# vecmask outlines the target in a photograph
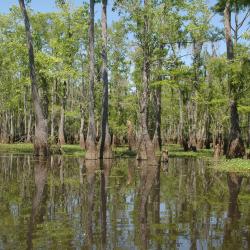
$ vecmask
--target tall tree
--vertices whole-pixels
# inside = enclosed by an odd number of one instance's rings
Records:
[[[108,82],[108,78],[107,57],[107,0],[102,0],[102,74],[103,90],[102,111],[101,137],[100,150],[100,157],[101,159],[106,158],[112,158],[111,143],[111,137],[109,132],[108,121],[108,100],[109,94],[108,87],[109,89]]]
[[[155,157],[155,153],[153,144],[149,136],[148,129],[147,121],[148,117],[148,108],[149,92],[150,70],[150,55],[149,53],[150,49],[150,45],[149,32],[150,34],[149,26],[150,28],[149,21],[149,17],[147,12],[149,7],[148,0],[144,0],[144,4],[142,14],[143,14],[142,25],[142,34],[141,32],[142,37],[141,42],[143,62],[142,63],[142,90],[140,96],[139,105],[140,113],[139,120],[140,128],[140,132],[138,146],[137,159],[148,159],[152,161]]]
[[[243,141],[241,137],[241,132],[239,122],[239,116],[237,108],[237,101],[234,94],[232,92],[232,78],[230,74],[228,76],[229,93],[230,101],[230,126],[229,143],[227,152],[226,156],[229,158],[243,157],[245,153],[245,149]],[[227,52],[227,59],[232,62],[234,58],[233,43],[231,32],[231,4],[230,0],[227,0],[225,5],[224,14],[224,21],[225,33]]]
[[[97,159],[96,137],[95,119],[94,110],[94,88],[95,68],[94,47],[94,6],[95,2],[94,0],[90,0],[89,19],[89,58],[90,62],[89,63],[90,65],[89,78],[89,122],[87,135],[86,142],[86,159]]]
[[[19,0],[19,4],[23,15],[25,26],[26,35],[27,41],[27,45],[29,57],[29,64],[30,76],[32,91],[32,98],[35,112],[36,124],[35,128],[34,149],[34,154],[38,156],[46,156],[49,154],[48,143],[48,137],[47,120],[44,115],[38,91],[36,76],[35,63],[34,56],[33,41],[31,32],[29,19],[24,1],[25,0]]]

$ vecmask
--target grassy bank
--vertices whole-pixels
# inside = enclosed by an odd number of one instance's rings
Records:
[[[23,154],[32,154],[33,152],[33,144],[27,143],[15,143],[13,144],[0,144],[0,153]],[[51,148],[52,153],[57,154],[59,153],[59,151],[64,155],[67,156],[83,157],[85,155],[85,151],[78,145],[72,145],[66,144],[68,145],[62,145],[61,150],[55,145],[54,144]],[[125,147],[116,147],[114,151],[115,156],[120,157],[133,157],[136,155],[135,152],[130,151]]]
[[[213,153],[212,154],[212,150],[199,150],[198,152],[194,152],[190,151],[186,152],[180,147],[180,145],[171,144],[163,147],[163,148],[168,150],[170,158],[171,157],[194,157],[198,158],[205,157],[212,157]],[[4,153],[25,154],[32,154],[33,152],[33,144],[23,143],[18,143],[16,144],[0,144],[0,153]],[[61,150],[63,155],[70,156],[84,156],[85,152],[81,149],[79,145],[64,145]],[[120,157],[132,157],[136,156],[136,153],[132,151],[128,150],[129,149],[125,146],[121,147],[115,147],[114,152],[115,156]],[[52,152],[58,153],[58,150],[57,146],[52,146]],[[158,157],[160,153],[161,152],[157,152]]]
[[[234,172],[250,174],[250,160],[248,159],[232,159],[228,160],[223,157],[217,161],[211,161],[209,164],[210,166],[218,171],[223,172]]]
[[[196,158],[209,158],[213,157],[213,150],[211,149],[203,149],[196,151],[198,152],[188,151],[184,151],[182,147],[180,145],[176,144],[168,144],[170,145],[166,145],[166,147],[169,153],[169,157],[181,157],[185,158],[189,157]]]
[[[169,153],[169,157],[172,158],[176,157],[181,158],[186,158],[190,157],[195,158],[202,158],[209,161],[209,166],[219,171],[224,171],[241,172],[250,173],[250,160],[242,159],[236,159],[228,160],[223,157],[217,161],[214,161],[213,156],[213,150],[211,149],[207,150],[207,149],[198,150],[197,152],[188,151],[186,152],[182,149],[180,145],[172,144],[164,145],[163,149],[167,149]],[[0,144],[0,153],[25,154],[33,154],[33,144],[21,143],[16,144]],[[64,156],[71,157],[82,157],[85,155],[85,151],[81,149],[79,145],[65,145],[61,147],[61,152]],[[127,150],[129,149],[125,146],[121,147],[115,147],[114,152],[115,157],[135,157],[137,153]],[[58,146],[52,146],[52,151],[58,152]],[[157,155],[160,156],[160,152],[157,152]]]
[[[182,149],[180,145],[171,144],[169,145],[163,147],[163,148],[168,150],[170,158],[171,157],[194,157],[198,158],[205,157],[212,157],[213,153],[212,150],[203,149],[198,151],[199,152],[194,152],[190,151],[186,152]],[[29,143],[16,143],[12,144],[0,144],[0,153],[26,154],[32,154],[33,152],[33,144]],[[62,146],[62,152],[64,155],[73,156],[84,156],[85,153],[79,145],[68,145],[68,144]],[[129,149],[125,146],[123,147],[116,147],[114,150],[115,156],[120,157],[132,157],[136,155],[136,153],[132,151],[128,150]],[[52,146],[52,151],[56,152],[57,150],[58,152],[57,146]],[[158,157],[160,153],[161,152],[157,152]]]

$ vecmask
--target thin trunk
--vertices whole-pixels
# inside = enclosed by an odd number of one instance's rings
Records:
[[[108,79],[107,58],[107,0],[102,0],[102,64],[103,62],[102,69],[102,74],[103,90],[102,111],[101,135],[100,146],[100,159],[107,158],[112,158],[111,136],[110,135],[108,125]]]
[[[81,114],[81,121],[79,134],[80,136],[80,147],[83,149],[85,149],[86,145],[85,146],[84,131],[84,113],[82,105],[80,108]]]
[[[32,37],[30,29],[30,25],[28,16],[25,5],[24,0],[19,0],[19,4],[24,18],[25,27],[27,40],[27,45],[29,57],[29,62],[30,76],[32,91],[32,98],[35,112],[36,124],[34,143],[34,154],[36,155],[47,156],[49,153],[48,144],[48,140],[47,121],[44,116],[40,99],[38,92],[37,84],[36,79],[35,62],[34,58],[33,43]]]
[[[190,103],[191,113],[191,125],[190,123],[191,128],[189,141],[189,145],[192,150],[196,150],[197,146],[197,124],[198,110],[198,106],[197,101],[193,101],[193,100],[192,96],[196,97],[197,93],[197,89],[199,84],[200,76],[201,59],[200,55],[202,50],[203,42],[194,40],[193,45],[193,63],[194,73],[193,84],[194,84]]]
[[[134,151],[136,148],[136,139],[133,126],[132,122],[128,120],[127,123],[127,134],[128,144],[129,150]],[[115,145],[115,134],[113,137],[113,142]]]
[[[83,73],[84,69],[83,62],[82,60],[82,97],[81,99],[83,104],[80,104],[80,110],[81,120],[79,132],[80,141],[79,144],[80,142],[80,147],[85,150],[86,149],[86,145],[84,135],[84,126],[85,122],[84,115],[84,110],[86,110],[86,106],[85,105],[84,99],[86,95],[86,90],[84,78]]]
[[[27,131],[27,141],[26,139],[27,143],[29,143],[31,142],[31,133],[32,119],[32,115],[30,111],[28,124]]]
[[[250,146],[250,113],[248,113],[248,139],[247,142],[249,148]]]
[[[90,66],[90,70],[89,75],[90,79],[89,88],[89,121],[87,137],[86,142],[86,147],[87,149],[85,158],[88,159],[97,159],[98,155],[97,156],[96,139],[95,119],[94,110],[94,81],[95,73],[94,68],[95,64],[94,53],[94,4],[95,0],[90,0],[90,10],[89,31],[89,46]]]
[[[184,133],[183,128],[183,101],[182,92],[180,88],[179,91],[179,120],[178,135],[178,143],[182,145],[183,143],[184,138],[183,131]]]
[[[230,0],[227,0],[224,12],[224,18],[225,34],[226,42],[227,54],[227,58],[228,60],[232,60],[234,58],[233,45],[232,37],[231,32],[231,9]]]
[[[156,119],[155,130],[154,134],[153,143],[154,145],[156,150],[161,150],[162,148],[161,129],[161,91],[162,93],[161,85],[158,85],[156,89],[154,94],[155,110]],[[158,68],[160,72],[161,71],[163,62],[162,63],[162,58],[159,58],[158,64]],[[162,44],[160,47],[161,52],[163,52],[164,47]],[[159,81],[161,81],[163,76],[159,75],[158,78]]]
[[[13,116],[14,116],[12,112],[11,111],[10,118],[10,143],[13,143],[14,139],[14,129],[13,120]]]
[[[24,94],[24,108],[23,106],[24,110],[24,134],[27,135],[27,100],[26,93],[27,89],[26,87]]]
[[[64,129],[64,108],[62,103],[61,107],[60,116],[60,120],[58,134],[58,141],[60,145],[64,145],[65,144]]]
[[[239,21],[238,19],[239,11],[238,0],[236,0],[234,1],[235,11],[235,22],[234,37],[234,43],[236,47],[238,40],[239,25]]]
[[[232,158],[243,157],[245,153],[245,149],[243,141],[241,137],[241,133],[239,123],[239,117],[237,107],[237,102],[235,98],[233,93],[232,92],[232,87],[231,89],[232,82],[232,78],[230,74],[229,73],[228,80],[229,91],[230,103],[230,122],[231,124],[229,138],[229,142],[227,152],[226,154],[227,158]],[[230,0],[227,0],[224,12],[224,19],[226,43],[227,51],[227,59],[231,62],[234,58],[233,45],[231,31],[231,9]]]
[[[1,142],[4,143],[9,143],[8,130],[8,114],[6,111],[4,115],[3,114],[4,118],[3,118],[4,120],[2,129]]]
[[[155,130],[153,139],[153,143],[155,148],[155,150],[161,150],[162,146],[161,135],[161,86],[158,86],[156,90],[155,91],[154,95],[155,103],[155,114],[156,112]]]
[[[53,143],[55,142],[55,138],[54,133],[55,132],[54,127],[54,122],[55,116],[54,105],[56,100],[55,99],[55,93],[56,83],[54,82],[52,88],[52,92],[51,94],[52,98],[51,105],[51,142]]]
[[[64,145],[65,144],[64,127],[65,115],[65,111],[67,95],[67,85],[66,81],[64,81],[63,88],[63,95],[61,103],[60,120],[59,126],[58,137],[59,143],[60,145]]]

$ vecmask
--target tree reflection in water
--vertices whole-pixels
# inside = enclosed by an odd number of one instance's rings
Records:
[[[138,217],[139,223],[139,227],[140,243],[139,245],[140,249],[148,249],[148,233],[149,235],[147,222],[148,208],[148,200],[150,192],[152,188],[155,183],[159,183],[159,165],[154,165],[153,163],[152,165],[150,161],[140,161],[138,162],[138,166],[140,169],[140,184],[138,189],[137,200],[138,198],[139,219]]]
[[[47,161],[40,161],[30,156],[1,156],[0,164],[0,249],[129,249],[177,249],[181,248],[190,249],[249,249],[250,237],[250,220],[249,203],[250,197],[249,178],[233,173],[221,173],[207,167],[203,160],[185,159],[169,159],[168,172],[163,172],[164,168],[157,166],[152,166],[146,161],[142,161],[138,167],[135,159],[118,159],[100,162],[96,161],[86,161],[82,158],[69,158],[61,156],[54,156]]]
[[[229,193],[229,200],[228,205],[227,220],[225,221],[224,234],[223,244],[223,248],[228,248],[237,249],[239,242],[237,244],[237,241],[241,239],[237,238],[232,237],[232,235],[233,231],[237,231],[241,230],[239,227],[239,220],[241,216],[238,203],[238,196],[240,192],[243,177],[235,173],[228,173],[227,176],[227,181]]]
[[[32,245],[33,235],[34,231],[37,223],[41,223],[43,222],[43,218],[46,213],[46,201],[48,196],[47,193],[47,187],[46,182],[48,174],[48,160],[39,158],[40,159],[35,159],[34,170],[35,187],[35,192],[33,197],[32,206],[32,210],[30,218],[28,234],[27,241],[27,245],[28,249],[33,249],[33,243]]]

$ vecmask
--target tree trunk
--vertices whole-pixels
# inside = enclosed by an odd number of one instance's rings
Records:
[[[56,103],[55,96],[56,82],[54,82],[52,87],[52,91],[51,96],[52,96],[51,107],[51,143],[53,144],[55,141],[55,137],[54,132],[55,134],[54,124],[55,114],[54,107],[55,101]],[[57,81],[56,79],[55,81]]]
[[[155,148],[155,150],[160,150],[162,149],[161,130],[161,91],[162,93],[161,85],[158,85],[154,93],[154,101],[156,121],[155,124],[155,130],[153,139],[153,143]],[[159,71],[161,71],[163,62],[161,57],[158,62],[158,67]],[[161,81],[163,76],[159,75],[158,78],[159,81]],[[164,48],[162,44],[160,47],[161,52],[162,52]]]
[[[108,125],[108,79],[107,58],[107,0],[102,0],[102,64],[103,62],[102,69],[103,93],[102,108],[102,124],[100,146],[100,159],[107,158],[112,158],[111,136],[110,135]]]
[[[149,79],[150,67],[148,51],[149,45],[147,41],[147,36],[149,32],[148,27],[148,17],[145,13],[144,18],[144,29],[143,33],[144,37],[143,52],[143,61],[142,84],[142,92],[140,96],[139,104],[140,112],[139,122],[140,127],[140,131],[138,147],[137,158],[139,160],[148,160],[153,164],[157,164],[156,160],[154,147],[152,142],[149,136],[147,124],[148,107],[149,87]],[[148,1],[144,0],[144,7],[146,7],[147,3],[147,2]]]
[[[60,145],[64,145],[65,144],[64,127],[65,115],[65,111],[67,95],[67,85],[66,81],[64,81],[63,88],[63,95],[61,103],[60,119],[58,135],[58,140]]]
[[[227,58],[228,60],[232,60],[234,58],[233,45],[231,31],[231,9],[230,0],[227,0],[226,5],[224,11],[224,18],[225,34],[226,42],[227,54]]]
[[[31,142],[31,133],[32,119],[32,114],[30,111],[28,124],[27,133],[27,141],[26,139],[27,143],[29,143]]]
[[[29,57],[29,62],[30,76],[32,91],[32,98],[35,112],[36,124],[34,143],[34,153],[35,155],[46,156],[49,154],[48,143],[48,138],[47,121],[44,116],[41,104],[40,98],[38,92],[36,78],[35,65],[32,36],[30,29],[30,25],[28,16],[24,2],[24,0],[19,0],[19,4],[24,18],[25,27],[27,40],[27,44]]]
[[[86,149],[87,149],[85,158],[88,159],[97,159],[98,155],[97,156],[96,139],[95,119],[94,112],[94,78],[95,74],[94,67],[95,63],[94,56],[94,0],[90,0],[90,12],[89,33],[89,46],[90,66],[90,70],[89,75],[90,79],[89,88],[89,121],[87,137],[86,142]]]
[[[203,42],[194,40],[193,45],[193,61],[194,75],[193,84],[194,84],[190,99],[191,117],[191,125],[190,123],[191,128],[189,142],[189,147],[193,150],[195,151],[197,147],[197,124],[198,110],[198,106],[197,101],[193,101],[193,100],[192,96],[196,97],[197,93],[197,89],[199,84],[200,76],[201,59],[200,55],[202,50]]]
[[[4,124],[0,127],[2,127],[1,130],[2,130],[1,133],[1,143],[9,143],[8,130],[8,115],[6,111],[3,115],[3,120],[5,121],[1,124]]]
[[[178,142],[180,145],[184,145],[184,133],[183,128],[184,130],[183,121],[183,98],[181,89],[179,89],[179,118],[178,135]]]
[[[229,137],[229,143],[227,153],[227,158],[242,158],[245,154],[245,149],[243,141],[241,137],[241,133],[239,125],[239,118],[237,109],[237,105],[235,101],[232,101],[230,107],[230,119],[231,125]]]
[[[128,144],[129,150],[133,151],[136,150],[136,139],[133,126],[131,121],[128,120],[127,123],[127,134]]]
[[[146,53],[144,52],[143,73],[143,83],[142,81],[143,88],[139,103],[140,105],[140,131],[138,148],[137,157],[138,160],[145,160],[149,159],[151,163],[151,158],[155,158],[155,153],[153,144],[149,137],[147,123],[147,119],[148,99],[148,91],[149,93],[148,86],[148,85],[149,63],[147,59]]]
[[[248,113],[248,137],[247,144],[249,148],[250,146],[250,113]]]
[[[154,93],[155,111],[156,120],[155,125],[155,130],[153,140],[153,144],[155,148],[155,150],[161,150],[162,146],[161,135],[161,86],[158,86]]]
[[[84,113],[82,105],[80,108],[81,114],[81,118],[80,129],[79,133],[80,137],[80,147],[83,149],[85,149],[86,145],[85,146],[84,131]]]
[[[230,122],[231,124],[229,138],[229,142],[227,152],[226,154],[227,158],[232,158],[243,157],[245,153],[245,149],[243,141],[241,137],[241,133],[239,123],[239,117],[237,107],[237,103],[234,97],[233,96],[233,100],[230,101]],[[234,58],[233,45],[231,31],[231,11],[230,0],[227,0],[224,12],[225,32],[226,41],[227,53],[227,59],[229,60],[233,60]],[[232,82],[232,80],[231,75],[228,76],[229,94],[229,98],[233,95],[231,86]]]
[[[60,120],[58,134],[58,141],[60,145],[64,145],[65,144],[64,129],[64,108],[62,104],[60,114]]]
[[[14,131],[13,116],[14,116],[12,112],[10,114],[10,143],[13,143],[14,141]]]

